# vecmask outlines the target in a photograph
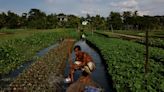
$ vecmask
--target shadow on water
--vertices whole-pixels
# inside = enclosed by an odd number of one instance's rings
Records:
[[[115,92],[113,89],[112,83],[109,75],[107,72],[107,71],[101,57],[99,53],[88,45],[85,41],[79,41],[74,44],[76,45],[80,45],[82,49],[82,51],[84,51],[88,53],[90,56],[91,54],[91,56],[96,64],[96,69],[92,74],[92,76],[91,74],[93,80],[103,87],[105,90],[105,92]],[[65,72],[65,76],[67,76],[69,71],[69,65],[67,61]],[[75,81],[78,79],[81,73],[81,71],[77,71],[74,76],[75,76]],[[74,62],[75,57],[74,50],[72,53],[72,58]]]
[[[7,88],[12,81],[21,73],[23,72],[23,70],[27,69],[35,60],[35,58],[32,59],[28,61],[27,61],[21,65],[16,69],[12,71],[8,74],[2,75],[0,75],[0,87],[3,88]],[[55,44],[50,46],[51,47],[45,48],[36,53],[36,56],[39,57],[44,56],[50,49],[55,48],[60,44],[58,43]]]

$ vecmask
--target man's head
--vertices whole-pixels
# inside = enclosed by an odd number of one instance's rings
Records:
[[[78,45],[77,44],[74,48],[75,54],[78,55],[81,50],[81,47]]]

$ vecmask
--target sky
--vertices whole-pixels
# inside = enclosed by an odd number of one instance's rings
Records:
[[[28,13],[31,8],[36,8],[48,14],[53,13],[59,14],[57,13],[73,14],[77,16],[84,16],[87,14],[89,14],[93,16],[97,15],[97,14],[105,17],[109,16],[109,15],[111,11],[118,12],[129,11],[133,11],[137,10],[140,16],[141,15],[153,15],[151,16],[158,15],[164,15],[164,0],[0,0],[0,12],[6,12],[10,10],[11,11],[16,13],[20,15],[25,12]]]

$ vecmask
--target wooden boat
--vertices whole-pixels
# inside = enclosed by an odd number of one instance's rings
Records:
[[[86,80],[87,79],[83,76],[81,76],[78,80],[71,84],[69,86],[66,91],[67,92],[88,92],[90,91],[85,91],[86,89],[86,87],[91,87],[97,90],[96,92],[103,92],[102,87],[90,78],[89,78]],[[85,81],[83,81],[84,79]]]

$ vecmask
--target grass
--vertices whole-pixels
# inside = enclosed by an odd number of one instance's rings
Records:
[[[23,38],[28,37],[36,33],[49,32],[63,31],[65,29],[51,29],[45,30],[41,29],[43,30],[33,29],[2,29],[1,28],[0,33],[4,33],[2,34],[0,34],[0,42],[4,41],[5,40],[9,40]]]

